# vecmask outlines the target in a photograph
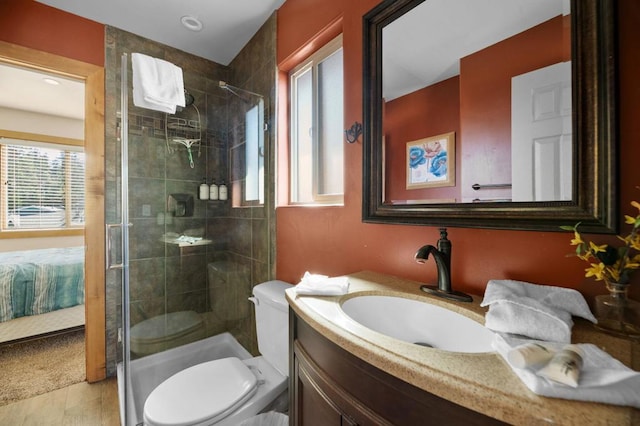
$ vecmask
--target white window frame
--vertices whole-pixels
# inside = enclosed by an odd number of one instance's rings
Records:
[[[317,131],[319,122],[318,91],[317,67],[326,59],[343,49],[342,40],[342,33],[318,50],[289,73],[289,82],[290,92],[289,96],[290,106],[290,196],[290,205],[323,204],[343,205],[344,199],[344,160],[342,166],[342,191],[338,193],[319,193],[319,185],[321,180],[319,163],[320,157],[318,135]],[[297,97],[295,79],[311,69],[312,71],[313,108],[312,117],[312,161],[313,165],[312,182],[312,201],[297,201],[294,195],[298,193],[298,163],[297,159],[298,143],[297,137],[298,131],[296,127],[297,120],[296,116],[297,110],[296,101]],[[341,150],[345,144],[340,143]],[[343,71],[344,69],[344,58],[343,60]]]
[[[3,155],[5,145],[14,145],[31,146],[44,148],[55,149],[65,152],[65,157],[68,158],[70,152],[84,152],[84,141],[79,139],[66,138],[60,137],[9,131],[0,130],[0,183],[4,184],[7,179],[6,174],[7,167],[6,160]],[[73,225],[71,218],[71,209],[65,209],[65,224],[63,227],[47,228],[19,228],[13,229],[7,226],[8,205],[7,192],[3,186],[0,201],[0,235],[11,235],[11,237],[16,237],[22,235],[29,237],[36,235],[66,235],[82,233],[84,229],[84,225]],[[67,173],[65,180],[65,186],[67,186],[67,190],[65,194],[65,205],[71,205],[71,192],[69,188],[71,176]],[[83,195],[86,198],[86,189]]]

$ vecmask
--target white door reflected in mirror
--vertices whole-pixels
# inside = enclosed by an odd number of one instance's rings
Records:
[[[512,78],[512,201],[547,201],[572,199],[572,157],[571,62],[562,62]]]

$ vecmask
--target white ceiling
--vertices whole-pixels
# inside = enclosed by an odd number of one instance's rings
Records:
[[[97,0],[36,0],[42,3],[94,21],[121,29],[221,64],[228,65],[275,10],[281,6],[285,0]],[[181,23],[182,16],[190,16],[198,19],[202,24],[202,31],[194,32],[184,27]]]
[[[84,83],[79,81],[70,79],[60,76],[0,63],[0,107],[33,112],[75,119],[84,119]],[[49,78],[58,82],[58,85],[53,85],[46,82],[44,78]]]

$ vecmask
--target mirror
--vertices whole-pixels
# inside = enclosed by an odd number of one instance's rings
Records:
[[[491,1],[468,0],[465,4],[440,0],[398,0],[383,2],[364,16],[364,114],[363,222],[378,222],[506,229],[559,230],[559,226],[580,222],[583,232],[613,233],[617,228],[617,152],[615,114],[614,12],[611,0],[587,0]]]

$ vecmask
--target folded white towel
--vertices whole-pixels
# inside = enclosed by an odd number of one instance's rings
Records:
[[[572,315],[579,316],[593,322],[597,322],[582,295],[577,290],[552,286],[539,285],[513,280],[490,280],[487,286],[481,306],[490,306],[489,310],[485,317],[485,326],[495,331],[522,335],[537,339],[569,343],[571,339]]]
[[[330,278],[326,275],[312,274],[306,271],[300,283],[295,286],[295,290],[298,295],[305,295],[328,296],[342,295],[348,293],[349,284],[348,277],[334,277]]]
[[[193,244],[204,239],[201,237],[195,237],[184,235],[182,235],[177,238],[176,239],[177,242],[183,242],[191,244]]]
[[[132,53],[133,87],[133,97],[134,105],[159,111],[174,114],[177,106],[185,106],[183,75],[182,69],[171,63],[163,60],[138,53]]]
[[[524,368],[517,368],[509,363],[507,355],[510,350],[518,346],[536,341],[497,334],[492,345],[522,381],[532,392],[543,396],[628,406],[640,408],[640,373],[629,368],[593,344],[581,344],[577,345],[584,351],[583,363],[577,388],[560,385],[537,375],[535,370]],[[545,342],[546,345],[557,351],[563,348],[565,344]]]

